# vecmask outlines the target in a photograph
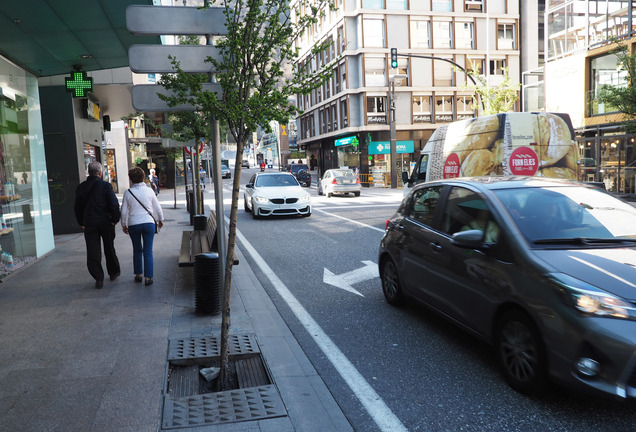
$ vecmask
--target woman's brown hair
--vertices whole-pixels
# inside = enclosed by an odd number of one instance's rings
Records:
[[[145,175],[144,170],[139,167],[134,167],[129,170],[128,175],[130,180],[133,184],[140,183],[144,181]]]

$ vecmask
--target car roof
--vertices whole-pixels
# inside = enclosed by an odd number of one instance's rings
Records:
[[[260,173],[256,173],[257,176],[264,176],[283,175],[291,175],[291,174],[287,172],[282,171],[280,172],[270,172]]]
[[[482,177],[463,177],[433,181],[418,185],[417,188],[424,187],[427,185],[441,184],[458,185],[472,185],[482,189],[494,190],[503,189],[529,187],[571,186],[582,186],[593,187],[587,184],[571,180],[532,176],[484,176]]]

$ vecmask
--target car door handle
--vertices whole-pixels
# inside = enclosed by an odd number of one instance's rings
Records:
[[[435,242],[431,242],[433,243],[430,243],[430,247],[433,253],[438,253],[442,251],[442,247],[439,243]]]

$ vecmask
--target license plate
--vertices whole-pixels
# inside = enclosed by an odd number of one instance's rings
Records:
[[[352,182],[352,180],[346,180],[346,179],[341,182],[344,184],[351,184]]]

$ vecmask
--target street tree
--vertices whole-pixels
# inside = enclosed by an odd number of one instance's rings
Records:
[[[471,70],[466,71],[466,74],[472,77],[477,82],[474,84],[469,84],[465,87],[474,91],[473,102],[473,107],[480,107],[479,101],[481,101],[482,110],[481,115],[487,115],[508,112],[512,110],[519,96],[519,92],[520,84],[512,82],[508,72],[508,68],[502,68],[504,77],[502,82],[496,85],[490,85],[484,76],[480,74],[478,69],[473,61]]]
[[[172,106],[188,102],[204,117],[213,118],[226,124],[237,145],[227,246],[227,255],[225,261],[222,312],[220,390],[229,389],[228,366],[231,286],[232,282],[232,257],[235,249],[242,154],[245,146],[259,126],[271,133],[270,121],[275,120],[284,125],[299,112],[293,100],[297,94],[305,95],[322,85],[333,73],[333,65],[337,59],[317,71],[313,68],[298,68],[293,66],[300,53],[293,43],[297,38],[333,7],[330,0],[295,0],[291,1],[269,0],[210,0],[207,6],[219,6],[223,10],[227,35],[208,41],[217,47],[220,53],[219,59],[208,58],[215,72],[213,78],[203,74],[188,74],[182,70],[178,59],[172,59],[175,74],[164,74],[159,84],[174,93],[173,97],[163,98]],[[211,79],[222,87],[222,97],[202,89],[202,84]],[[327,43],[317,46],[312,50],[313,54],[328,48]]]
[[[636,53],[631,54],[626,46],[615,40],[616,48],[610,52],[616,55],[617,59],[616,71],[619,78],[618,83],[599,85],[598,100],[606,105],[605,112],[617,111],[624,114],[623,128],[628,133],[636,133],[636,89],[634,80],[636,79]]]

